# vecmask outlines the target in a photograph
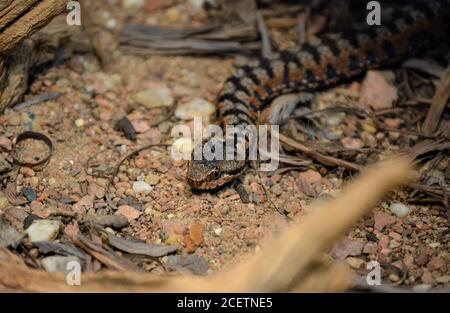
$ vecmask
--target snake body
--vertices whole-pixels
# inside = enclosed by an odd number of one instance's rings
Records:
[[[436,0],[416,3],[390,12],[390,17],[383,21],[381,26],[370,26],[360,31],[350,31],[333,34],[325,34],[313,43],[304,43],[295,51],[281,51],[270,58],[263,58],[237,69],[235,73],[227,79],[217,101],[218,116],[222,126],[252,125],[256,122],[259,112],[267,106],[273,98],[281,94],[296,91],[312,92],[331,87],[355,77],[370,69],[391,65],[408,57],[422,52],[434,44],[440,36],[449,34],[450,0]],[[231,181],[245,171],[246,162],[241,160],[203,160],[191,160],[188,165],[187,178],[188,182],[193,188],[202,190],[215,189]]]

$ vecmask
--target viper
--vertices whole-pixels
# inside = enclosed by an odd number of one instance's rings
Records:
[[[299,92],[316,92],[350,80],[370,69],[392,65],[408,57],[422,53],[439,41],[442,35],[448,36],[450,28],[450,0],[429,1],[419,2],[390,11],[388,18],[383,18],[381,26],[367,26],[364,30],[322,34],[316,41],[302,44],[295,50],[277,52],[270,58],[262,58],[238,69],[226,81],[217,99],[217,111],[220,124],[224,129],[228,126],[243,126],[256,124],[260,112],[268,106],[274,98],[284,93]],[[193,189],[208,190],[216,189],[230,182],[246,171],[247,159],[227,158],[209,160],[203,158],[199,160],[193,159],[188,163],[187,180]]]

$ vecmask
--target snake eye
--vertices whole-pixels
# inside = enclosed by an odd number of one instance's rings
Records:
[[[213,180],[220,178],[221,175],[220,174],[218,170],[216,169],[214,170],[210,173],[209,178]]]

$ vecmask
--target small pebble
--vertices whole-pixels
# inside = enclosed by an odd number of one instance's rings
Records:
[[[179,20],[181,16],[181,12],[175,7],[171,7],[173,8],[169,8],[166,12],[166,16],[170,21],[175,22]]]
[[[138,218],[142,213],[131,206],[127,205],[123,205],[119,207],[115,214],[119,214],[122,215],[127,218],[128,221],[130,222]]]
[[[82,118],[78,118],[80,119],[75,120],[75,124],[77,128],[78,127],[79,128],[84,126],[84,120]]]
[[[346,258],[347,265],[348,263],[350,267],[354,269],[360,269],[365,262],[365,261],[359,258],[353,257],[350,257]]]
[[[174,100],[170,89],[166,87],[161,87],[163,88],[158,88],[141,91],[136,94],[134,98],[137,103],[143,105],[147,108],[168,107],[173,106]]]
[[[329,140],[334,141],[340,140],[342,138],[343,132],[343,131],[338,129],[338,130],[329,131],[325,130],[324,133],[325,137]]]
[[[41,261],[41,263],[44,269],[49,273],[54,273],[58,272],[67,273],[70,269],[67,268],[69,262],[75,262],[73,261],[80,263],[79,259],[77,257],[71,256],[58,256],[54,255],[56,256],[51,256],[43,258]]]
[[[175,112],[175,116],[179,119],[184,120],[191,120],[197,117],[207,118],[211,116],[215,111],[215,107],[212,103],[200,98],[196,98],[191,101],[182,104],[178,106]]]
[[[146,194],[152,191],[153,189],[154,188],[147,183],[143,181],[137,181],[135,182],[134,182],[132,187],[134,192],[137,193],[141,193],[141,192]]]
[[[326,119],[326,124],[329,126],[334,127],[332,126],[337,126],[343,123],[346,117],[346,113],[342,112],[337,112],[339,113],[333,113],[328,115]]]
[[[110,19],[108,19],[105,26],[109,29],[112,30],[116,28],[117,24],[117,23],[116,19],[112,18]]]
[[[282,189],[280,184],[274,184],[271,188],[272,193],[277,196],[280,196],[282,193]]]
[[[363,130],[371,134],[375,134],[377,131],[377,130],[373,124],[369,123],[363,123],[362,126]]]
[[[317,171],[311,170],[307,170],[307,171],[300,173],[299,174],[299,178],[310,184],[315,184],[320,182],[322,178],[322,176]]]
[[[26,167],[21,167],[20,169],[20,173],[24,175],[26,177],[34,177],[35,175],[35,171],[33,169]]]
[[[48,184],[50,186],[54,186],[57,182],[55,178],[51,177],[50,179],[49,177]]]
[[[4,210],[5,209],[9,206],[9,202],[7,198],[5,197],[1,197],[0,195],[0,210]]]
[[[186,155],[186,157],[190,157],[190,155],[192,151],[194,146],[192,141],[191,138],[178,138],[173,142],[172,147],[172,154],[174,157],[176,153],[182,156]]]
[[[145,2],[145,0],[123,0],[122,2],[122,6],[126,9],[134,9],[139,8],[143,6]]]
[[[27,233],[31,242],[48,241],[55,239],[59,232],[60,226],[60,221],[40,219],[38,220],[34,220],[32,224],[26,229],[26,233]]]
[[[0,156],[0,173],[5,173],[10,171],[12,167],[11,165],[1,153]]]
[[[155,218],[160,218],[162,215],[162,213],[156,210],[155,210],[150,206],[149,206],[145,208],[144,211],[145,214]]]
[[[349,137],[345,137],[341,139],[341,142],[344,147],[348,149],[361,149],[364,145],[364,143],[360,139]]]
[[[29,183],[31,187],[36,188],[39,186],[39,178],[35,176],[36,177],[32,177],[29,179]]]
[[[394,282],[398,282],[400,278],[399,277],[398,275],[392,273],[392,274],[389,275],[389,277],[390,281]]]
[[[28,187],[24,187],[21,192],[29,202],[32,202],[37,199],[37,195],[35,190],[32,188]]]
[[[204,4],[205,4],[206,0],[189,0],[187,1],[189,5],[193,6],[199,9],[203,8]]]
[[[409,214],[410,210],[411,211],[410,207],[407,206],[401,203],[392,203],[389,208],[389,210],[397,216],[400,217],[404,217]]]
[[[395,129],[399,128],[402,122],[402,120],[398,118],[387,118],[384,120],[384,124],[389,128]]]
[[[95,195],[97,199],[101,199],[104,198],[105,194],[105,190],[103,188],[99,188],[96,192]]]
[[[115,231],[110,227],[106,227],[105,230],[107,232],[113,235],[115,235]]]
[[[215,229],[214,232],[216,236],[220,236],[221,232],[222,234],[222,229],[223,228],[219,227]]]
[[[194,88],[200,87],[199,86],[199,80],[196,74],[197,73],[186,71],[182,71],[182,75],[180,79],[183,83],[186,83],[189,87]]]
[[[134,141],[136,140],[136,130],[134,126],[129,119],[125,116],[124,116],[115,123],[114,128],[116,130],[122,132],[127,139]]]
[[[389,248],[393,249],[397,248],[401,246],[401,243],[395,240],[391,240],[389,243]]]
[[[253,191],[251,198],[252,196],[252,202],[256,204],[260,204],[260,198],[258,193],[254,192]]]
[[[17,115],[13,115],[9,118],[8,123],[9,125],[13,126],[17,126],[21,124],[21,117]]]
[[[9,139],[5,137],[0,137],[0,149],[1,147],[3,151],[4,150],[8,151],[8,152],[12,150],[12,141]]]
[[[153,186],[158,184],[160,181],[160,179],[157,175],[153,174],[147,174],[149,175],[145,176],[144,181],[149,184]]]
[[[31,250],[30,248],[29,253],[31,257],[36,258],[38,257],[40,252],[39,253],[39,249],[35,248],[32,249]]]
[[[101,187],[104,188],[106,188],[107,187],[109,182],[108,179],[102,178],[97,178],[96,180],[96,184]]]

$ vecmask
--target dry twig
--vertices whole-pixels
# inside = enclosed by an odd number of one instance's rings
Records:
[[[441,116],[448,101],[450,97],[450,68],[448,68],[446,73],[439,87],[436,92],[431,106],[426,117],[425,121],[423,125],[423,131],[427,134],[431,134],[437,130],[440,122]]]

